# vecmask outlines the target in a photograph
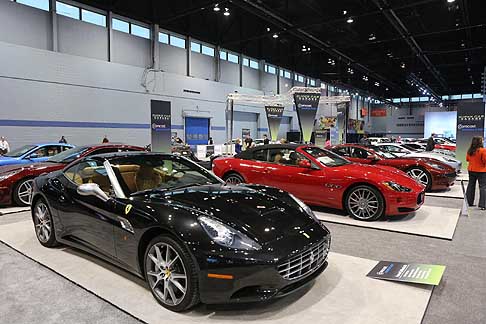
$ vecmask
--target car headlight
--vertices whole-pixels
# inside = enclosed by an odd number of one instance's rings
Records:
[[[221,222],[209,217],[201,216],[197,218],[199,222],[206,232],[211,239],[218,244],[226,247],[231,248],[245,250],[260,250],[262,246],[244,234],[229,226],[224,224]]]
[[[1,181],[5,180],[14,175],[20,172],[22,170],[14,170],[16,171],[5,172],[7,173],[0,174],[0,181]]]
[[[429,167],[440,170],[445,170],[445,168],[443,166],[433,162],[428,162],[426,163]]]
[[[412,190],[395,182],[391,181],[386,181],[381,184],[394,191],[403,192],[411,192]]]
[[[293,195],[289,193],[289,195],[299,206],[301,208],[310,216],[315,220],[319,222],[320,222],[312,211],[309,206],[307,206],[304,202]]]

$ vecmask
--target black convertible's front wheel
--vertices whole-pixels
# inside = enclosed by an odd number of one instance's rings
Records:
[[[49,208],[43,199],[39,199],[35,204],[33,208],[33,221],[34,223],[36,236],[39,242],[44,246],[49,247],[53,247],[58,245],[55,235],[54,230],[54,226],[51,214]]]
[[[199,303],[198,279],[196,265],[188,251],[176,241],[169,237],[161,235],[153,239],[148,246],[145,255],[145,276],[153,295],[160,304],[166,308],[173,311],[181,311],[186,310]]]

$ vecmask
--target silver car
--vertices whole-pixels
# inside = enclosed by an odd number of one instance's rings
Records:
[[[381,150],[385,152],[391,153],[399,157],[419,157],[432,158],[444,163],[456,169],[456,172],[460,172],[462,168],[462,162],[458,160],[451,156],[440,153],[434,151],[430,152],[426,151],[414,151],[409,149],[402,144],[394,143],[378,143],[374,145]]]

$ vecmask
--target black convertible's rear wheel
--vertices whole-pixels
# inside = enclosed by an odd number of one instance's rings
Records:
[[[53,247],[58,245],[55,235],[54,230],[54,226],[51,214],[49,208],[46,203],[43,199],[39,199],[35,204],[33,208],[33,220],[35,228],[35,232],[38,240],[43,246],[49,247]]]
[[[161,235],[153,239],[148,246],[145,255],[145,276],[154,297],[161,305],[170,310],[175,311],[182,311],[190,308],[199,303],[199,295],[197,269],[195,264],[191,256],[184,247],[170,237]]]
[[[379,191],[372,187],[364,185],[362,185],[351,189],[347,194],[345,200],[345,208],[352,217],[359,220],[368,221],[378,220],[384,213],[384,201]]]

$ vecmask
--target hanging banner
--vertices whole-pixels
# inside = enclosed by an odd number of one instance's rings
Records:
[[[369,277],[379,279],[404,282],[431,285],[438,285],[442,277],[446,267],[442,265],[419,264],[411,263],[392,262],[386,261],[381,261],[366,275]]]
[[[467,166],[466,155],[467,150],[471,143],[473,136],[484,136],[485,122],[485,103],[481,102],[459,102],[457,108],[457,119],[456,142],[456,158],[462,161],[462,166]]]
[[[171,153],[171,103],[166,101],[151,100],[151,150],[154,152],[164,152]]]
[[[387,109],[385,108],[372,108],[371,111],[370,116],[373,117],[386,117],[387,115]]]
[[[318,129],[324,130],[328,130],[334,127],[336,127],[337,123],[337,117],[329,117],[321,116],[319,119],[318,126],[317,124]]]
[[[320,93],[294,93],[294,99],[300,126],[301,131],[304,142],[310,142],[311,138],[319,102],[320,97]]]
[[[348,133],[351,134],[364,134],[364,122],[363,120],[349,119],[348,122]]]
[[[265,108],[269,130],[271,140],[275,142],[276,141],[278,140],[278,135],[281,122],[284,109],[284,107],[282,106],[265,106]]]

